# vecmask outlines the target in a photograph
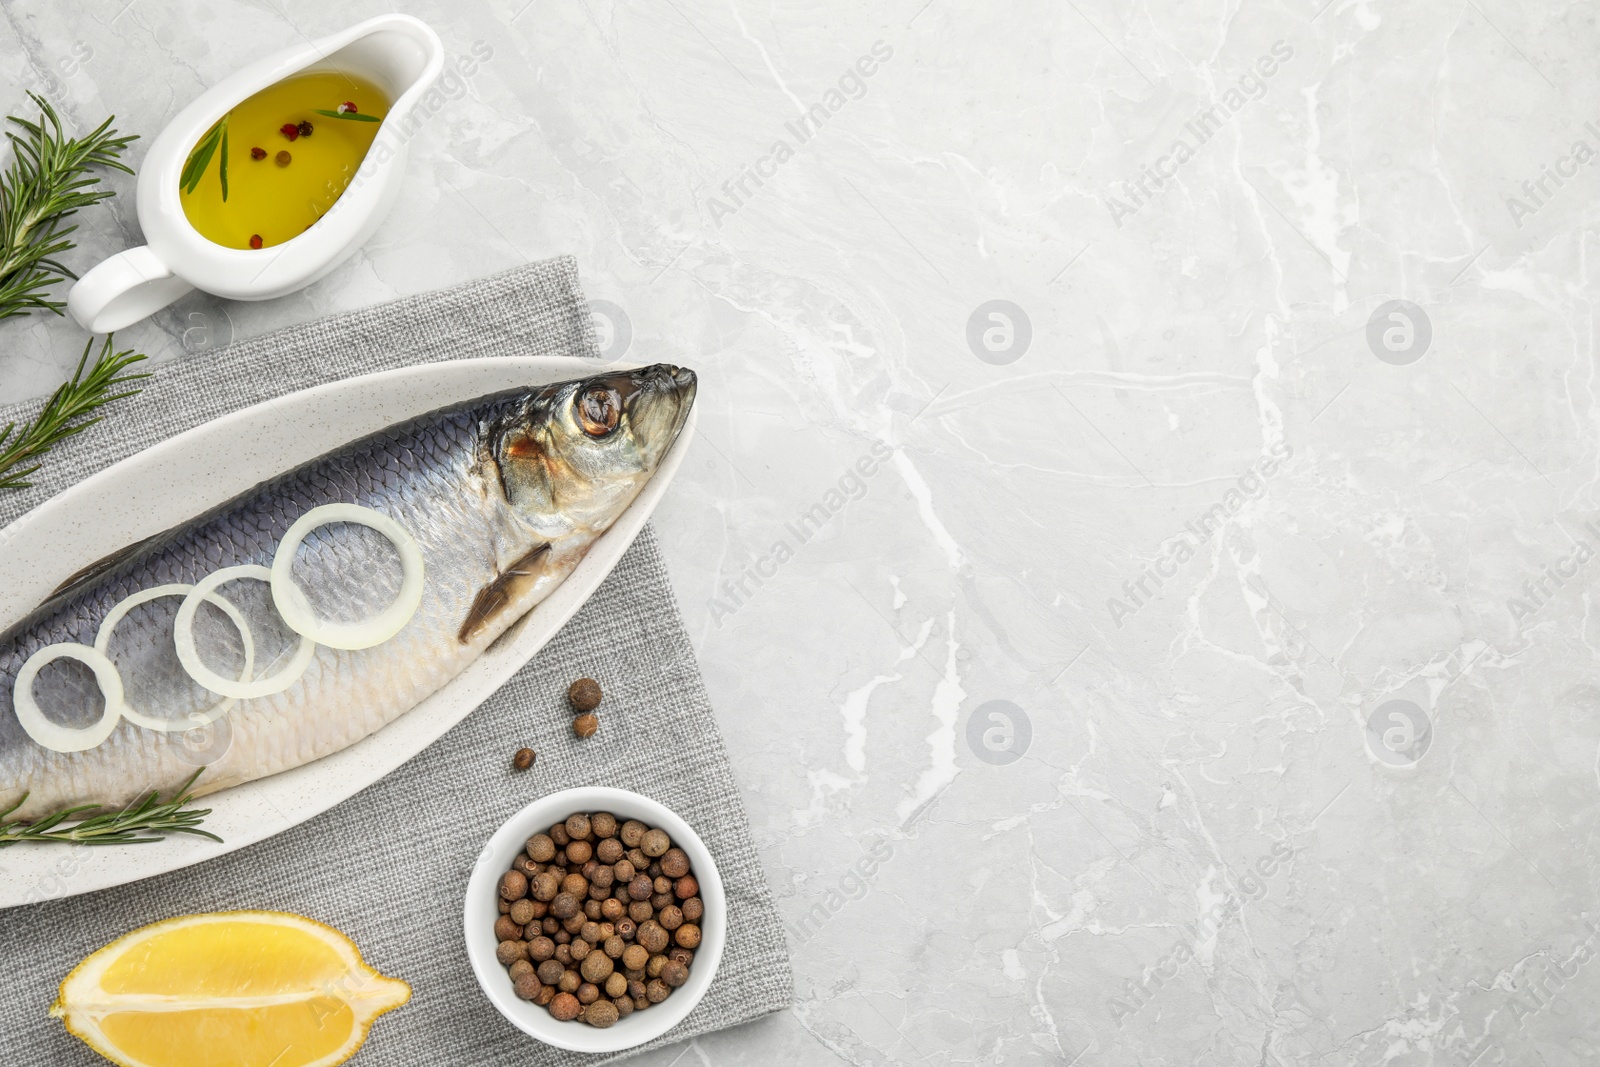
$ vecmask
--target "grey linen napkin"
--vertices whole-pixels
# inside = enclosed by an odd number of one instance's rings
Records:
[[[716,979],[692,1015],[648,1049],[755,1019],[790,1004],[791,982],[783,933],[654,534],[648,526],[599,590],[542,652],[462,723],[395,772],[332,810],[264,842],[202,864],[101,893],[44,902],[5,912],[0,991],[0,1050],[6,1063],[104,1064],[46,1013],[62,977],[85,955],[137,926],[184,913],[240,909],[284,910],[309,916],[346,931],[374,967],[413,985],[411,1003],[379,1020],[354,1065],[421,1063],[575,1065],[622,1059],[566,1052],[538,1043],[506,1023],[481,994],[466,960],[460,927],[465,880],[484,841],[504,819],[538,795],[577,785],[606,784],[643,792],[679,812],[699,832],[719,862],[729,901],[728,942]],[[8,522],[71,483],[174,433],[252,403],[342,377],[441,359],[517,354],[598,356],[574,261],[564,258],[531,265],[469,284],[291,328],[159,369],[121,413],[49,455],[33,490],[0,496],[0,522]],[[602,730],[586,742],[573,737],[564,692],[571,679],[596,676],[606,691]],[[510,753],[525,744],[539,750],[535,770],[518,775],[509,768]],[[36,402],[0,412],[0,422],[31,416]]]

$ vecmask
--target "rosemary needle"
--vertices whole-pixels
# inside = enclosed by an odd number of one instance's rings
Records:
[[[93,341],[88,342],[72,379],[58,387],[34,419],[18,429],[15,423],[8,424],[0,433],[0,490],[17,490],[31,487],[27,477],[39,469],[38,458],[65,439],[81,432],[101,420],[102,416],[93,413],[104,405],[134,395],[138,389],[117,391],[120,386],[149,375],[123,373],[127,367],[146,358],[130,350],[113,352],[112,337],[108,334],[93,365],[85,371]]]
[[[0,812],[0,848],[26,841],[103,845],[153,843],[172,833],[190,834],[221,842],[219,837],[198,827],[210,810],[185,807],[192,798],[190,789],[202,771],[202,767],[175,791],[173,799],[162,803],[155,791],[121,811],[92,816],[64,825],[83,813],[96,810],[99,805],[85,805],[65,809],[34,821],[12,820],[8,818],[27,798],[26,794],[9,808]]]
[[[133,173],[118,157],[136,136],[117,136],[110,117],[81,139],[67,136],[53,107],[39,95],[28,93],[41,110],[37,123],[13,116],[8,119],[24,132],[6,131],[15,158],[0,179],[0,320],[35,310],[49,310],[61,315],[64,302],[49,299],[44,291],[61,277],[77,277],[55,258],[76,246],[66,237],[77,228],[63,222],[77,211],[112,196],[113,190],[98,187],[101,178],[89,171],[97,166]]]

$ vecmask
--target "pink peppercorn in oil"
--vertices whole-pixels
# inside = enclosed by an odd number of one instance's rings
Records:
[[[179,190],[186,219],[201,235],[222,246],[241,249],[274,247],[306,231],[339,200],[372,145],[391,102],[375,84],[358,76],[333,70],[291,75],[237,104],[227,116],[227,197],[223,196],[220,158],[212,158],[192,191]],[[318,111],[347,115],[338,118]]]

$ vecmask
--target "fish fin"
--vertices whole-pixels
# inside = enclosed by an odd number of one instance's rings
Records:
[[[160,535],[147,537],[118,549],[72,574],[54,589],[46,599],[54,599],[95,578],[109,570]]]
[[[481,630],[517,601],[521,595],[542,574],[544,558],[552,547],[547,543],[538,546],[514,562],[478,593],[466,618],[458,632],[458,641],[466,644]]]

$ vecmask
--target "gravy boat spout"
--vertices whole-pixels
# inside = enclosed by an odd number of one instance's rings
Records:
[[[98,264],[71,287],[67,299],[68,311],[81,326],[94,333],[112,332],[145,318],[194,288],[231,299],[264,300],[286,295],[328,274],[371,236],[396,199],[404,169],[413,114],[443,67],[443,47],[436,33],[416,17],[385,14],[323,38],[293,46],[249,64],[221,81],[182,110],[155,139],[139,169],[135,208],[147,244],[129,249]],[[188,219],[181,198],[180,179],[191,151],[215,124],[243,101],[291,76],[332,71],[359,77],[379,87],[390,102],[374,139],[342,194],[306,231],[270,248],[254,249],[229,248],[204,237]]]

